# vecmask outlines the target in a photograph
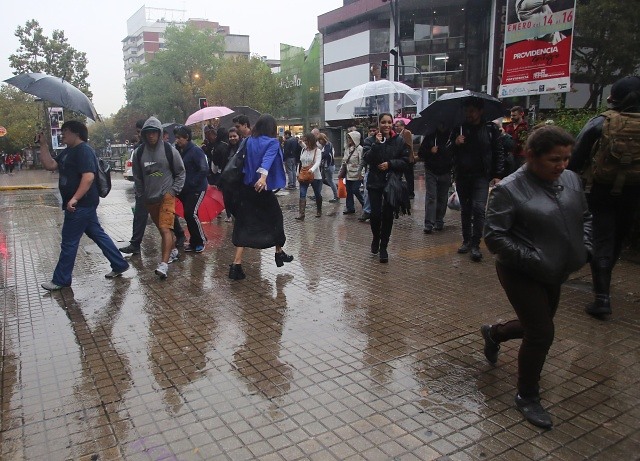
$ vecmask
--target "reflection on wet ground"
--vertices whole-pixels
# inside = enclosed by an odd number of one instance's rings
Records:
[[[0,192],[0,284],[1,340],[0,458],[4,460],[129,459],[135,460],[250,459],[281,460],[312,459],[450,459],[454,460],[597,459],[635,459],[640,448],[639,266],[623,261],[614,273],[615,316],[606,323],[588,318],[581,309],[590,298],[587,270],[580,271],[565,287],[557,320],[556,338],[542,376],[543,397],[556,422],[554,430],[543,431],[523,423],[513,404],[518,343],[503,345],[497,367],[485,363],[478,327],[483,323],[513,316],[497,281],[489,255],[479,265],[456,253],[459,237],[458,213],[450,214],[444,233],[422,234],[423,199],[416,198],[413,215],[396,221],[390,246],[390,264],[381,265],[368,254],[370,229],[353,215],[342,216],[342,205],[327,204],[323,218],[295,222],[296,194],[281,195],[288,241],[286,247],[296,261],[277,269],[272,250],[246,250],[246,281],[230,282],[226,276],[233,252],[230,242],[231,225],[220,220],[204,226],[209,240],[204,254],[183,254],[163,283],[152,273],[159,257],[157,231],[148,226],[141,255],[131,258],[132,269],[118,280],[104,280],[109,265],[90,240],[82,240],[75,268],[73,288],[49,295],[38,287],[50,277],[57,259],[62,218],[56,190]],[[98,210],[106,231],[122,245],[131,235],[132,184],[115,179],[114,189]],[[417,180],[418,196],[423,195],[424,182]]]

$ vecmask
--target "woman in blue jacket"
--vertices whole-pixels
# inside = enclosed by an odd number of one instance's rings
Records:
[[[246,156],[244,160],[244,179],[238,194],[238,202],[234,209],[235,222],[231,241],[236,247],[234,262],[230,265],[229,278],[233,280],[240,280],[246,277],[241,265],[244,247],[262,249],[276,246],[275,261],[278,267],[293,260],[293,256],[287,255],[282,248],[286,240],[284,231],[282,211],[274,191],[286,187],[286,177],[283,160],[283,154],[277,138],[277,123],[271,114],[263,114],[256,123],[250,137],[246,139]]]
[[[203,252],[206,238],[198,216],[198,211],[206,193],[208,185],[207,179],[208,169],[207,158],[203,150],[192,142],[192,132],[187,126],[179,126],[173,131],[176,138],[176,145],[182,157],[185,168],[186,175],[184,187],[178,196],[184,206],[184,215],[190,235],[189,242],[184,248],[184,252],[194,252],[199,253]]]

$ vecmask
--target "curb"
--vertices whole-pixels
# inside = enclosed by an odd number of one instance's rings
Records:
[[[55,188],[55,186],[33,185],[19,185],[15,186],[0,186],[0,191],[4,191],[25,190],[34,190],[51,189]]]

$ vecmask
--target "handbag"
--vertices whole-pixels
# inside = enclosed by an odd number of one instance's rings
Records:
[[[299,173],[297,178],[300,184],[309,184],[315,179],[313,170],[311,172],[311,168],[315,162],[316,157],[317,153],[317,147],[314,152],[313,160],[311,166],[302,167]]]
[[[231,188],[236,187],[241,184],[244,178],[244,174],[243,170],[244,166],[244,159],[247,151],[246,144],[246,138],[242,140],[242,141],[236,153],[231,156],[224,169],[220,175],[218,181],[218,188]]]
[[[355,147],[353,150],[347,158],[348,159],[344,162],[343,162],[339,171],[338,178],[346,178],[347,172],[347,165],[350,159],[355,152]]]

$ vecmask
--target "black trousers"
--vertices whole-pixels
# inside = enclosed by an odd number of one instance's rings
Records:
[[[371,206],[370,219],[370,225],[374,241],[380,239],[380,247],[386,249],[389,241],[394,219],[392,208],[388,205],[384,199],[382,189],[368,189],[369,197]]]
[[[614,196],[610,194],[611,186],[595,183],[587,197],[588,204],[593,217],[592,225],[593,237],[593,250],[594,254],[591,263],[593,284],[595,293],[609,295],[610,291],[610,283],[612,271],[620,255],[623,243],[633,227],[634,219],[640,208],[640,186],[630,186],[624,187],[621,194]]]
[[[203,245],[206,240],[206,237],[200,221],[198,217],[198,210],[206,193],[206,191],[182,194],[179,197],[183,204],[184,212],[184,216],[190,236],[189,245],[193,248]]]
[[[414,173],[415,163],[409,163],[404,172],[404,176],[407,184],[407,189],[410,197],[414,197],[415,193],[414,188],[414,182],[415,178]]]
[[[509,300],[517,315],[517,319],[501,324],[492,325],[491,337],[497,342],[502,342],[512,339],[522,339],[518,357],[518,392],[522,398],[538,397],[539,393],[539,385],[540,375],[548,352],[554,338],[554,325],[553,320],[558,307],[561,290],[561,284],[546,284],[535,280],[523,273],[496,263],[496,270],[501,284]]]

